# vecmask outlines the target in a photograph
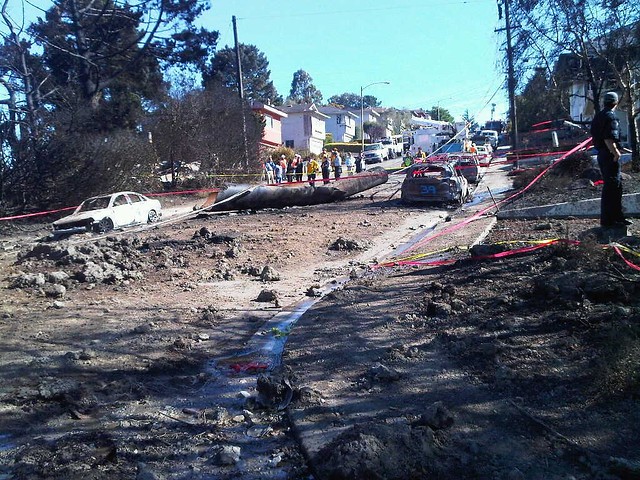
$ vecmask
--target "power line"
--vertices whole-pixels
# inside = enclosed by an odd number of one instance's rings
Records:
[[[442,6],[461,5],[479,3],[491,3],[484,0],[461,0],[457,1],[433,1],[428,5],[421,5],[417,6],[414,4],[403,6],[368,8],[353,10],[349,10],[337,11],[333,10],[329,11],[315,12],[283,14],[255,17],[238,17],[237,20],[270,19],[304,17],[323,16],[332,16],[350,14],[360,14],[368,12],[375,12],[397,10],[416,10],[442,8]]]

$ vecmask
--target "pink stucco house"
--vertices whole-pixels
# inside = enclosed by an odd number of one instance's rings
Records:
[[[260,102],[254,101],[252,105],[253,111],[262,116],[265,122],[263,137],[260,143],[260,147],[269,149],[281,146],[283,142],[282,137],[282,119],[288,116],[286,113],[273,107]]]

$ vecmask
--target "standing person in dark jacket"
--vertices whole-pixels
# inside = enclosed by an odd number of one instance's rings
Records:
[[[297,157],[294,157],[293,159],[289,161],[286,170],[287,182],[291,183],[294,181],[296,169],[297,161]]]
[[[303,175],[304,171],[304,163],[301,156],[302,155],[296,154],[295,158],[297,163],[296,162],[295,170],[296,182],[302,182]]]
[[[362,163],[363,159],[363,152],[360,152],[358,156],[356,157],[355,162],[355,168],[356,173],[359,173],[363,171],[363,167]]]
[[[329,155],[324,154],[322,159],[321,168],[322,175],[324,185],[329,184],[329,180],[331,171],[331,167],[330,160],[328,156]]]
[[[625,219],[622,209],[622,183],[620,159],[621,154],[619,145],[620,137],[619,121],[614,112],[618,102],[618,95],[614,92],[609,92],[604,95],[604,108],[594,116],[591,126],[591,131],[594,147],[598,150],[597,159],[603,180],[603,187],[601,199],[601,211],[600,222],[603,227],[625,227],[633,222]]]

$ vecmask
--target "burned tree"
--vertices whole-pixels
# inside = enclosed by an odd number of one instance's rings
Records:
[[[595,0],[565,0],[561,1],[541,0],[517,0],[510,3],[514,26],[518,25],[514,50],[515,56],[517,77],[526,77],[529,68],[543,67],[550,73],[550,80],[557,87],[592,104],[591,112],[599,111],[601,97],[607,90],[617,90],[623,92],[621,108],[626,110],[635,169],[640,168],[640,158],[638,150],[638,119],[640,112],[637,107],[640,98],[637,77],[640,67],[640,3],[631,0],[603,1]],[[578,82],[585,84],[587,89],[578,88]]]

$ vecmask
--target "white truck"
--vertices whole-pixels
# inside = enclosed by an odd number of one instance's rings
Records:
[[[365,144],[364,147],[364,164],[380,163],[388,159],[388,152],[387,148],[383,146],[381,142],[373,142],[375,143]]]
[[[496,149],[498,145],[499,135],[497,131],[495,130],[481,130],[480,135],[486,138],[489,142],[492,147],[492,148]]]
[[[447,140],[450,136],[441,132],[437,132],[432,130],[422,129],[414,131],[410,141],[409,153],[412,157],[416,155],[419,146],[427,155],[432,153],[440,144],[443,140]]]
[[[382,147],[387,149],[387,158],[393,158],[402,156],[403,152],[403,139],[402,135],[394,135],[390,137],[385,137],[381,139]]]

